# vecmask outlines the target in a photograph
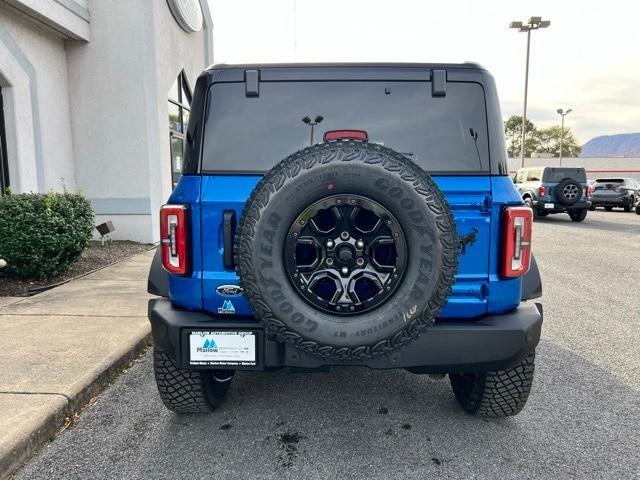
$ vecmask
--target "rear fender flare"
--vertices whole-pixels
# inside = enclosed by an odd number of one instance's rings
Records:
[[[531,263],[529,271],[523,276],[522,285],[521,301],[531,300],[542,296],[542,283],[537,263],[533,254],[531,256]]]
[[[147,291],[151,294],[162,297],[169,297],[169,273],[162,267],[161,250],[159,247],[155,253],[152,261],[148,277]]]

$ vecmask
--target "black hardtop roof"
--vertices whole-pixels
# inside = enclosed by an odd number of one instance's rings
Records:
[[[401,68],[418,68],[431,69],[435,68],[452,69],[483,70],[487,70],[477,63],[470,62],[458,63],[413,63],[391,62],[365,62],[361,63],[355,62],[336,62],[334,63],[270,63],[248,64],[214,64],[208,67],[207,70],[229,70],[236,69],[240,70],[282,68],[289,68],[293,69],[298,68],[337,68],[341,67],[348,68],[392,68],[396,69]]]

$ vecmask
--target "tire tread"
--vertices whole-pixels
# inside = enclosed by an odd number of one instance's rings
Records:
[[[491,417],[496,418],[516,415],[524,408],[531,390],[535,367],[535,352],[531,352],[521,360],[519,364],[509,369],[499,371],[468,375],[456,374],[449,377],[456,398],[466,412],[484,417]]]
[[[225,382],[219,386],[215,385],[210,371],[190,370],[179,369],[175,363],[164,351],[154,348],[153,355],[154,372],[158,390],[164,405],[169,409],[179,414],[192,413],[208,413],[215,409],[221,402],[226,394],[229,382]]]

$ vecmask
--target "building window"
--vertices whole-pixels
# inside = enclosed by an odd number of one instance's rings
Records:
[[[168,101],[168,107],[170,138],[170,147],[172,186],[175,188],[181,175],[184,145],[184,136],[187,128],[190,111],[190,106],[192,97],[190,88],[186,80],[184,72],[181,72],[174,83],[169,90]]]
[[[9,179],[8,162],[6,144],[6,138],[4,120],[4,110],[3,103],[2,90],[0,87],[0,195],[4,195],[9,186]]]

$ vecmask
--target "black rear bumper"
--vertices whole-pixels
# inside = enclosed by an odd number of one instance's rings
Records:
[[[594,206],[617,206],[621,207],[628,206],[633,206],[632,196],[622,196],[611,198],[601,197],[591,198],[591,204]]]
[[[304,353],[289,345],[278,342],[265,334],[259,322],[251,317],[243,318],[216,316],[201,312],[184,311],[173,307],[169,299],[157,298],[149,301],[149,313],[154,343],[174,359],[180,368],[203,368],[189,365],[185,333],[190,330],[199,330],[211,328],[218,330],[252,330],[257,332],[257,366],[237,368],[245,370],[270,370],[285,367],[312,369],[339,365],[364,366],[375,369],[405,368],[417,373],[460,373],[499,370],[511,367],[538,345],[544,313],[541,304],[524,302],[515,311],[500,315],[494,315],[475,320],[437,322],[415,341],[391,355],[373,359],[349,362],[327,360]]]
[[[548,211],[551,213],[557,213],[566,212],[572,210],[578,210],[587,209],[591,206],[592,202],[588,200],[581,200],[571,205],[564,205],[554,200],[549,201],[537,200],[533,200],[533,207],[541,211]],[[549,204],[550,203],[554,205],[554,207],[549,209],[545,208],[545,204]]]

